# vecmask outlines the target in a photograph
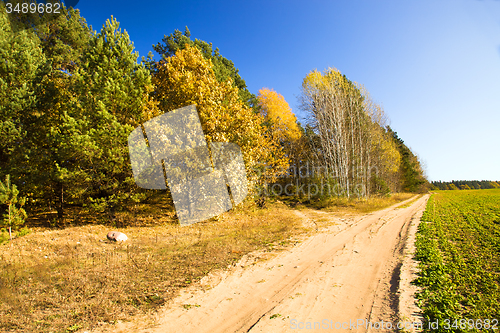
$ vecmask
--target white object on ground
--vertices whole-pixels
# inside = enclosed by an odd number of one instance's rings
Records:
[[[128,237],[123,233],[116,231],[112,231],[107,234],[108,241],[109,240],[114,241],[118,241],[122,242],[128,240]]]

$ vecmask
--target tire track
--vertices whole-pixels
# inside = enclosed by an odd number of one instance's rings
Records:
[[[283,252],[267,261],[243,268],[239,265],[223,276],[217,285],[208,290],[192,287],[184,292],[159,314],[155,327],[145,328],[136,323],[133,329],[131,324],[113,328],[113,332],[141,332],[145,333],[202,332],[296,332],[301,330],[293,329],[294,324],[322,322],[327,319],[332,323],[356,320],[396,320],[399,306],[394,297],[399,287],[399,271],[401,267],[402,253],[408,237],[409,227],[412,217],[424,209],[428,196],[423,196],[407,208],[395,209],[396,205],[377,212],[355,218],[352,223],[344,222],[340,232],[337,225],[323,230],[291,249]],[[181,304],[197,304],[187,311]],[[368,332],[371,330],[357,327],[356,332]],[[349,327],[338,331],[353,330]],[[304,219],[309,218],[300,212]],[[307,328],[307,332],[316,330]]]

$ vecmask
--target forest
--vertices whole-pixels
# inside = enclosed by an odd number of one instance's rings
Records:
[[[141,189],[135,184],[130,163],[127,139],[132,130],[153,117],[184,106],[196,105],[207,142],[233,142],[241,147],[249,181],[250,194],[247,200],[261,203],[268,196],[291,194],[296,200],[307,201],[331,197],[362,198],[400,192],[424,192],[429,188],[420,160],[391,127],[381,105],[374,101],[364,86],[352,81],[335,68],[306,73],[301,84],[300,108],[308,116],[303,124],[298,122],[286,100],[273,89],[264,87],[255,94],[249,91],[235,64],[210,43],[192,37],[188,28],[167,35],[152,48],[161,58],[156,62],[152,53],[140,59],[126,31],[113,16],[97,31],[88,25],[77,9],[63,8],[63,15],[51,19],[35,14],[26,15],[16,21],[7,17],[4,2],[0,2],[0,185],[0,208],[4,213],[3,226],[16,230],[35,212],[55,212],[51,226],[65,226],[69,208],[104,216],[112,216],[152,197],[156,191]]]
[[[451,182],[433,181],[431,183],[431,190],[458,190],[481,189],[489,189],[500,188],[500,183],[497,181],[490,181],[484,180],[480,181],[476,180],[470,181],[463,180],[459,181],[452,180]]]

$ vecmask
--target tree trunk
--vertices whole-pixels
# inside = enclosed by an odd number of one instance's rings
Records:
[[[58,186],[58,193],[57,197],[58,201],[57,208],[57,213],[60,224],[63,224],[64,222],[64,188],[62,183],[58,183],[57,188]]]
[[[11,204],[8,205],[9,209],[9,214],[8,212],[9,216],[9,239],[12,240],[12,231],[11,214]]]

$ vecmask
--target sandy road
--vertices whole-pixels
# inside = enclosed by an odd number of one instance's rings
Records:
[[[401,291],[400,280],[401,270],[407,239],[411,238],[428,198],[427,194],[406,208],[391,207],[377,212],[348,219],[332,218],[337,224],[306,239],[298,245],[277,255],[269,260],[246,266],[245,258],[234,268],[228,272],[206,277],[198,287],[186,290],[158,315],[155,325],[148,328],[126,325],[115,327],[114,332],[172,333],[177,332],[316,332],[340,331],[371,332],[397,331],[394,329],[379,329],[376,323],[386,322],[397,323],[401,304],[412,304],[411,300],[400,300],[401,293],[411,297],[411,293]]]

